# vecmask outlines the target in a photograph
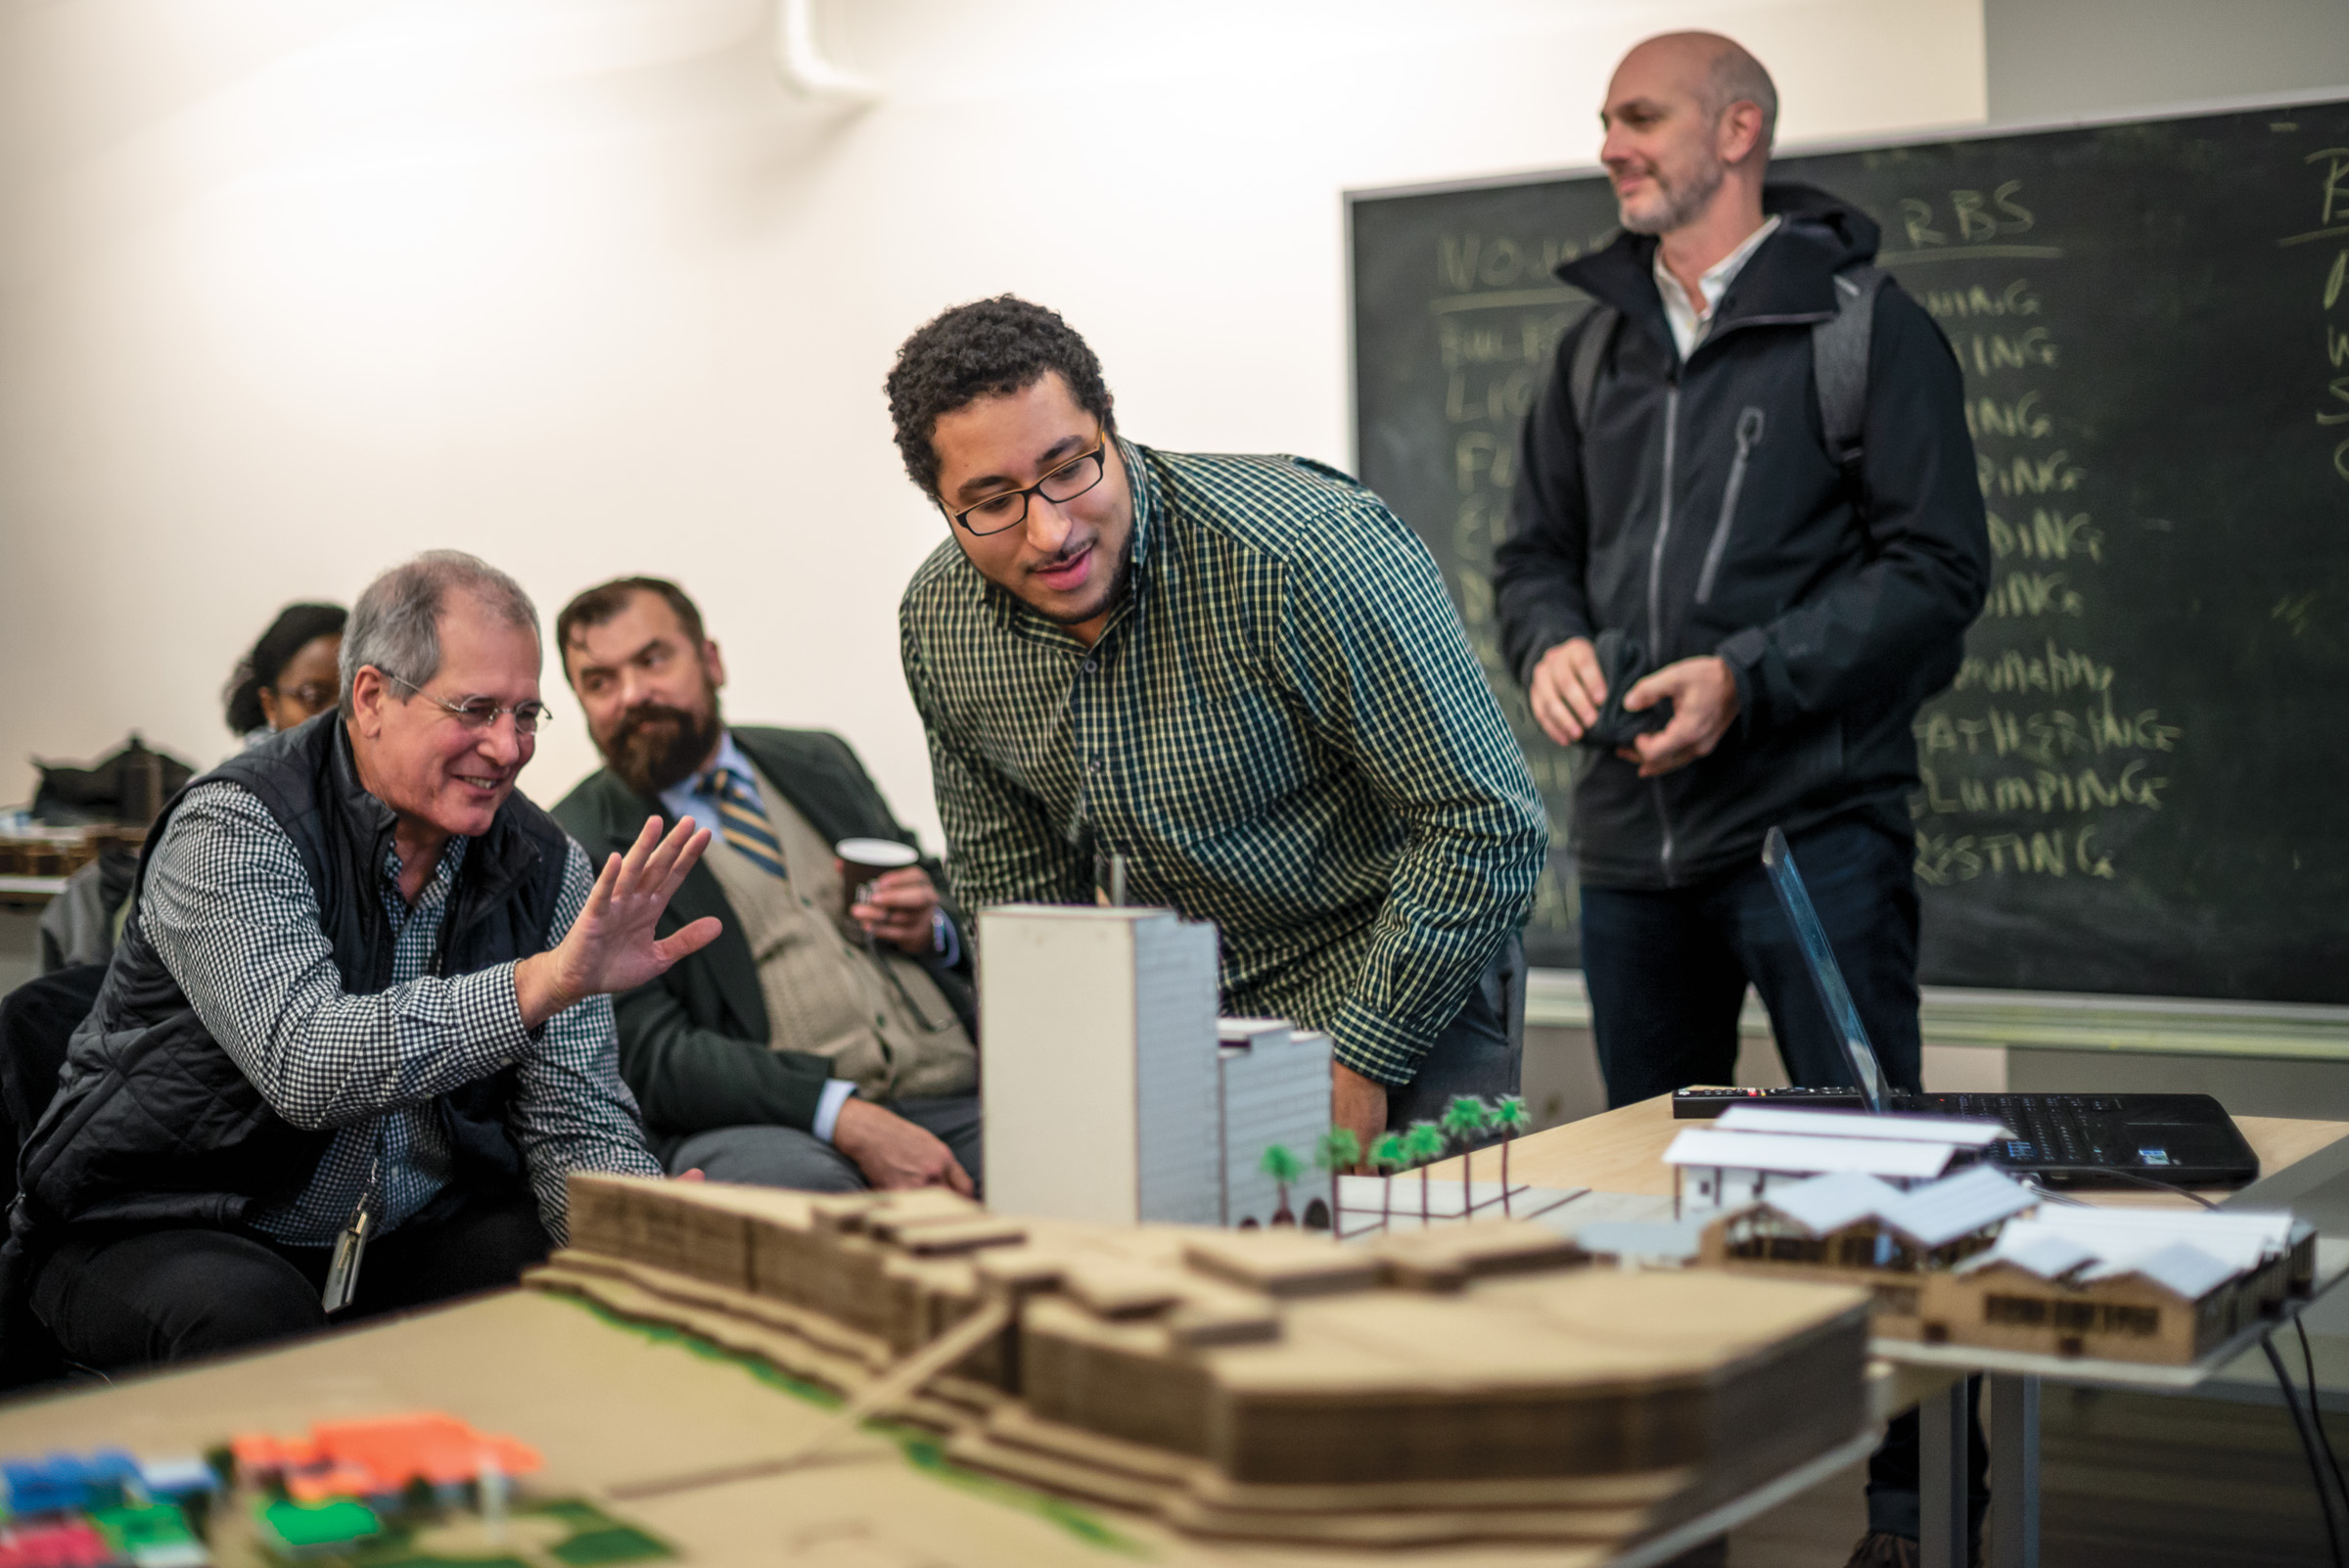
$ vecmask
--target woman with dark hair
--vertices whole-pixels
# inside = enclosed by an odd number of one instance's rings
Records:
[[[321,603],[298,603],[285,607],[239,666],[225,694],[227,725],[252,743],[336,706],[339,696],[338,659],[347,612],[340,606]]]

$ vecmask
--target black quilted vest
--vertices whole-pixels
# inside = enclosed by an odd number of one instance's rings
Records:
[[[55,1098],[23,1144],[9,1253],[67,1224],[171,1222],[234,1225],[256,1204],[289,1199],[305,1188],[333,1134],[295,1128],[276,1114],[206,1028],[134,917],[126,926],[92,1012],[75,1031]],[[345,992],[371,994],[389,987],[395,945],[378,889],[395,817],[360,786],[344,725],[331,712],[264,742],[188,785],[231,781],[258,798],[293,840],[315,894]],[[442,922],[433,973],[454,978],[544,949],[564,876],[568,838],[554,820],[517,793],[469,848]],[[434,1106],[458,1165],[452,1192],[517,1183],[525,1171],[505,1119],[516,1076],[511,1067],[440,1097]],[[154,824],[146,843],[150,856],[160,843],[184,789]]]

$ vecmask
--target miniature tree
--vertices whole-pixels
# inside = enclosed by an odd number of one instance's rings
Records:
[[[1475,1137],[1488,1126],[1490,1114],[1486,1101],[1474,1096],[1456,1096],[1450,1103],[1442,1120],[1443,1130],[1458,1141],[1462,1149],[1463,1221],[1472,1214],[1473,1206],[1470,1187],[1470,1176]]]
[[[1362,1153],[1359,1138],[1350,1129],[1332,1128],[1319,1138],[1315,1153],[1316,1164],[1328,1172],[1330,1180],[1330,1228],[1333,1236],[1343,1233],[1340,1182],[1341,1175],[1360,1163]]]
[[[1505,1217],[1510,1213],[1510,1190],[1508,1169],[1510,1143],[1515,1135],[1524,1129],[1530,1119],[1522,1096],[1508,1095],[1498,1099],[1492,1111],[1492,1126],[1499,1132],[1502,1187],[1502,1205]]]
[[[1393,1176],[1408,1164],[1402,1135],[1391,1131],[1383,1134],[1374,1141],[1367,1157],[1368,1163],[1382,1177],[1381,1229],[1391,1228],[1391,1200]]]
[[[1445,1149],[1445,1139],[1442,1130],[1432,1122],[1421,1121],[1413,1124],[1403,1136],[1403,1149],[1406,1163],[1419,1169],[1421,1177],[1421,1215],[1423,1226],[1431,1222],[1427,1165],[1442,1157]]]
[[[1260,1163],[1260,1170],[1275,1182],[1278,1194],[1278,1205],[1270,1221],[1272,1224],[1296,1224],[1296,1220],[1289,1204],[1289,1186],[1302,1176],[1304,1168],[1297,1156],[1283,1145],[1275,1143],[1267,1148]]]

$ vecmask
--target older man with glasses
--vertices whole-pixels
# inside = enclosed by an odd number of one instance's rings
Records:
[[[916,574],[899,608],[905,676],[927,728],[953,886],[965,909],[1011,901],[1090,902],[1115,857],[1130,899],[1219,924],[1226,1009],[1287,1017],[1334,1035],[1333,1118],[1366,1144],[1383,1128],[1437,1115],[1452,1095],[1514,1092],[1520,1051],[1518,935],[1547,851],[1547,826],[1529,775],[1424,544],[1374,496],[1342,474],[1300,457],[1177,455],[1122,439],[1094,353],[1055,312],[1008,296],[947,310],[906,340],[887,386],[906,472],[944,516],[950,536]]]
[[[92,1012],[75,1033],[56,1096],[25,1142],[0,1287],[30,1286],[29,1306],[74,1362],[112,1369],[217,1353],[508,1282],[564,1235],[566,1175],[578,1169],[660,1176],[618,1070],[610,993],[642,985],[717,935],[709,918],[656,941],[655,922],[709,840],[685,823],[663,839],[654,823],[598,874],[558,825],[514,790],[544,715],[535,609],[511,577],[465,554],[435,551],[378,577],[353,609],[340,654],[340,705],[199,777],[169,805],[149,835],[140,899]]]

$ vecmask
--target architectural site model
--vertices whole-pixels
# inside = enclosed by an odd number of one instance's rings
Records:
[[[983,915],[989,1208],[938,1188],[844,1196],[579,1173],[570,1179],[570,1243],[524,1282],[742,1360],[843,1406],[811,1435],[721,1465],[603,1486],[615,1505],[793,1471],[870,1418],[918,1432],[941,1463],[1214,1542],[1305,1548],[1612,1550],[1661,1534],[1864,1433],[1870,1340],[2178,1364],[2209,1355],[2310,1288],[2314,1231],[2287,1214],[2071,1207],[1980,1162],[1997,1123],[1739,1106],[1673,1142],[1677,1222],[1572,1222],[1579,1193],[1510,1187],[1506,1139],[1523,1125],[1523,1103],[1469,1100],[1363,1150],[1330,1125],[1330,1040],[1276,1019],[1218,1019],[1216,932],[1157,909],[1012,907]],[[301,1435],[225,1434],[214,1452],[155,1462],[116,1452],[1,1460],[0,1568],[239,1568],[246,1563],[375,1568],[579,1568],[666,1558],[670,1548],[593,1502],[535,1494],[538,1454],[520,1441],[424,1411],[320,1423]],[[1498,1135],[1499,1193],[1478,1198],[1464,1158],[1448,1215],[1432,1212],[1427,1162]],[[1341,1173],[1361,1163],[1382,1175],[1374,1209],[1337,1211]],[[1330,1179],[1327,1203],[1299,1185],[1309,1157]]]
[[[1594,1267],[1554,1229],[1508,1221],[1455,1225],[1350,1244],[1297,1230],[1110,1224],[991,1215],[942,1190],[833,1196],[615,1176],[573,1176],[570,1244],[526,1282],[589,1298],[611,1314],[677,1328],[844,1395],[852,1408],[938,1431],[951,1460],[1080,1499],[1152,1513],[1181,1531],[1211,1538],[1397,1547],[1483,1541],[1614,1543],[1648,1535],[1855,1436],[1865,1420],[1866,1292],[1844,1284]],[[642,1496],[756,1473],[749,1465],[705,1477],[649,1478]]]

